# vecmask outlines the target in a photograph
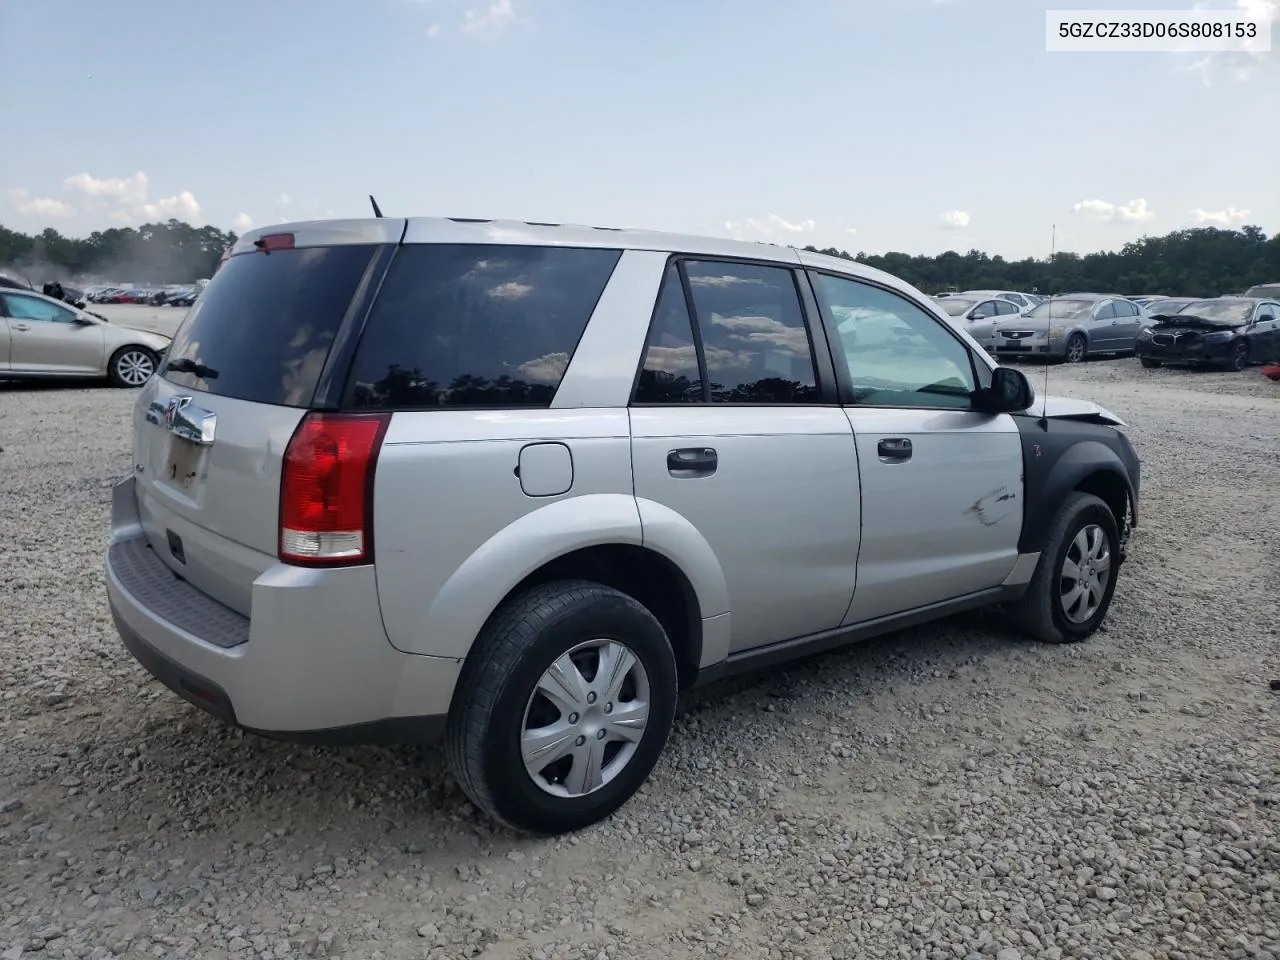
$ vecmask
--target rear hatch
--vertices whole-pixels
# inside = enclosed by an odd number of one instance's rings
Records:
[[[253,583],[277,559],[282,456],[295,430],[314,400],[332,349],[351,328],[347,315],[373,282],[379,251],[400,241],[406,224],[403,218],[284,225],[243,236],[181,323],[160,371],[142,390],[134,414],[134,470],[139,510],[149,544],[171,569],[199,589],[248,617]]]

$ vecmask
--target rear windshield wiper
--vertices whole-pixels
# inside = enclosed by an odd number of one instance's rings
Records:
[[[201,379],[215,379],[218,375],[217,371],[189,358],[182,358],[176,360],[172,360],[167,363],[165,368],[166,372],[190,373]]]

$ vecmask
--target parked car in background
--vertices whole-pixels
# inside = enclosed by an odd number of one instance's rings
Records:
[[[1123,296],[1091,293],[1074,293],[1048,299],[1015,320],[998,323],[994,334],[995,354],[1002,357],[1030,356],[1064,360],[1071,363],[1081,362],[1091,356],[1132,352],[1148,316],[1143,309]]]
[[[958,295],[965,297],[999,298],[1013,303],[1018,306],[1020,314],[1034,307],[1037,303],[1030,295],[1011,291],[989,290],[961,290]]]
[[[971,608],[1004,602],[1021,632],[1044,642],[1073,642],[1093,634],[1106,616],[1138,516],[1140,462],[1114,415],[1089,402],[1035,396],[1024,374],[997,364],[918,290],[878,269],[790,247],[591,227],[386,218],[293,224],[247,232],[178,331],[163,370],[135,402],[129,475],[114,489],[104,576],[110,608],[126,648],[171,690],[227,723],[281,738],[343,742],[443,740],[457,782],[481,811],[526,831],[561,834],[606,818],[641,787],[666,747],[680,690]]]
[[[193,305],[200,295],[202,289],[197,287],[185,288],[170,295],[167,301],[167,305],[174,307],[189,307]]]
[[[1280,300],[1280,281],[1253,286],[1243,293],[1244,297]]]
[[[103,318],[33,291],[0,289],[0,378],[104,377],[118,387],[141,387],[157,369],[158,358],[170,343],[168,337],[113,324]]]
[[[1255,298],[1221,297],[1194,301],[1171,313],[1161,313],[1142,331],[1136,346],[1136,352],[1143,367],[1152,368],[1168,365],[1217,366],[1241,372],[1251,364],[1280,358],[1280,300],[1263,300]]]
[[[1003,320],[1020,315],[1022,311],[1019,305],[1004,299],[992,297],[985,298],[967,294],[958,294],[934,298],[938,305],[987,350],[994,349],[996,325]]]
[[[1151,304],[1155,302],[1164,300],[1169,298],[1163,295],[1145,295],[1141,296],[1130,296],[1126,298],[1140,306],[1150,308]]]

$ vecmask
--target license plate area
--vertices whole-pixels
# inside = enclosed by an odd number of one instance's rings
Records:
[[[208,447],[199,445],[171,433],[169,440],[168,451],[165,467],[160,478],[161,483],[192,497],[204,473],[205,457]]]
[[[1003,351],[1026,352],[1030,350],[1029,346],[1025,344],[1016,342],[1000,344],[997,348],[998,350]]]

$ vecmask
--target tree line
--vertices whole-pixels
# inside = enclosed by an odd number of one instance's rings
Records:
[[[1116,293],[1209,296],[1239,292],[1255,284],[1280,281],[1280,232],[1269,239],[1256,225],[1234,229],[1208,227],[1179,230],[1160,236],[1147,236],[1124,245],[1120,250],[1081,255],[1064,251],[1049,258],[1006,259],[974,250],[927,256],[895,252],[877,255],[809,246],[810,250],[853,260],[889,272],[929,293],[953,289],[1006,289],[1045,293],[1084,291]],[[236,234],[212,226],[196,227],[172,218],[166,222],[96,231],[83,238],[65,237],[52,227],[32,236],[0,226],[0,271],[36,285],[52,280],[91,282],[189,282],[210,276],[224,248],[235,241]]]
[[[187,283],[210,277],[224,248],[236,240],[236,235],[211,226],[196,227],[173,218],[166,222],[107,229],[82,238],[66,237],[51,227],[31,236],[0,226],[0,272],[35,286],[54,280],[76,283],[108,282],[135,283]]]
[[[1051,259],[1028,258],[1012,261],[975,250],[962,254],[950,250],[934,257],[892,252],[880,255],[853,254],[833,248],[821,250],[811,246],[805,249],[856,261],[895,275],[929,294],[947,290],[998,289],[1040,293],[1095,292],[1129,295],[1156,294],[1207,297],[1237,293],[1257,284],[1280,281],[1280,232],[1270,238],[1257,226],[1245,226],[1237,230],[1208,227],[1179,230],[1160,236],[1146,236],[1124,245],[1120,250],[1081,255],[1062,251]]]

